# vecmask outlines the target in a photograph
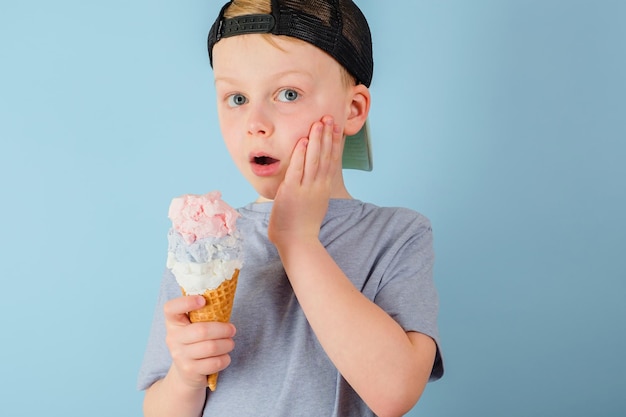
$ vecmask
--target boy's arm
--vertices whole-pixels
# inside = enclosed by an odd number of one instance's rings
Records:
[[[379,416],[402,416],[413,407],[419,398],[430,376],[436,352],[435,342],[429,337],[415,332],[407,333],[383,310],[360,293],[343,273],[319,241],[304,242],[300,241],[278,246],[280,255],[295,293],[309,322],[322,346],[342,375],[374,412]]]
[[[324,123],[313,124],[309,138],[301,141],[294,150],[289,169],[275,199],[268,234],[278,251],[297,298],[311,326],[324,349],[341,374],[375,413],[380,416],[401,416],[412,408],[421,395],[430,375],[436,354],[436,343],[428,336],[414,332],[407,333],[383,310],[358,291],[328,253],[319,240],[319,229],[326,212],[334,178],[341,167],[341,135],[330,118],[323,118]]]
[[[172,367],[164,378],[155,382],[151,387],[146,390],[145,394],[143,410],[146,417],[169,417],[173,416],[182,417],[198,417],[202,415],[206,394],[206,388],[202,389],[193,389],[176,380],[176,377]]]

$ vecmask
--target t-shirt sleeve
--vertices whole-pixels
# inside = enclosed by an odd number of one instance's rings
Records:
[[[431,382],[438,379],[443,375],[443,362],[439,347],[440,345],[437,321],[439,301],[433,278],[434,253],[433,244],[433,235],[430,222],[423,216],[417,215],[404,227],[387,252],[387,265],[379,285],[374,301],[402,326],[405,331],[414,331],[430,336],[437,345],[437,354],[430,378]]]
[[[170,367],[172,359],[164,339],[166,335],[163,308],[165,302],[174,297],[180,296],[180,291],[173,276],[169,270],[165,270],[161,284],[157,304],[155,308],[154,315],[142,364],[139,371],[137,385],[138,389],[143,390],[147,389],[156,381],[165,377]]]

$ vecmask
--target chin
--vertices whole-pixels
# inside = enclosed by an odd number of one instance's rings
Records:
[[[270,200],[274,200],[278,189],[278,185],[262,184],[253,184],[254,189],[258,193],[260,197]]]

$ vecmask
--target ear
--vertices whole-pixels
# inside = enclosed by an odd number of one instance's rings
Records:
[[[348,116],[344,126],[344,134],[349,136],[358,133],[366,121],[369,113],[371,98],[370,93],[368,88],[362,84],[353,86],[349,104],[348,102]]]

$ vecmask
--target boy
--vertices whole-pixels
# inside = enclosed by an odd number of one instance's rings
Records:
[[[418,400],[428,380],[438,379],[444,373],[437,345],[437,296],[432,280],[432,236],[428,219],[408,209],[382,208],[353,199],[345,187],[341,169],[342,159],[349,161],[345,137],[358,134],[364,127],[370,106],[369,86],[373,69],[370,32],[364,17],[351,0],[235,0],[224,5],[209,35],[208,48],[214,72],[221,132],[233,161],[259,194],[258,201],[240,209],[239,229],[245,242],[245,255],[230,323],[190,323],[186,313],[203,305],[203,297],[182,297],[173,276],[166,270],[139,384],[146,392],[144,407],[145,416],[399,416],[409,411]],[[206,375],[221,371],[217,391],[206,390]],[[361,160],[369,160],[368,149],[350,145],[350,152],[362,150]]]

